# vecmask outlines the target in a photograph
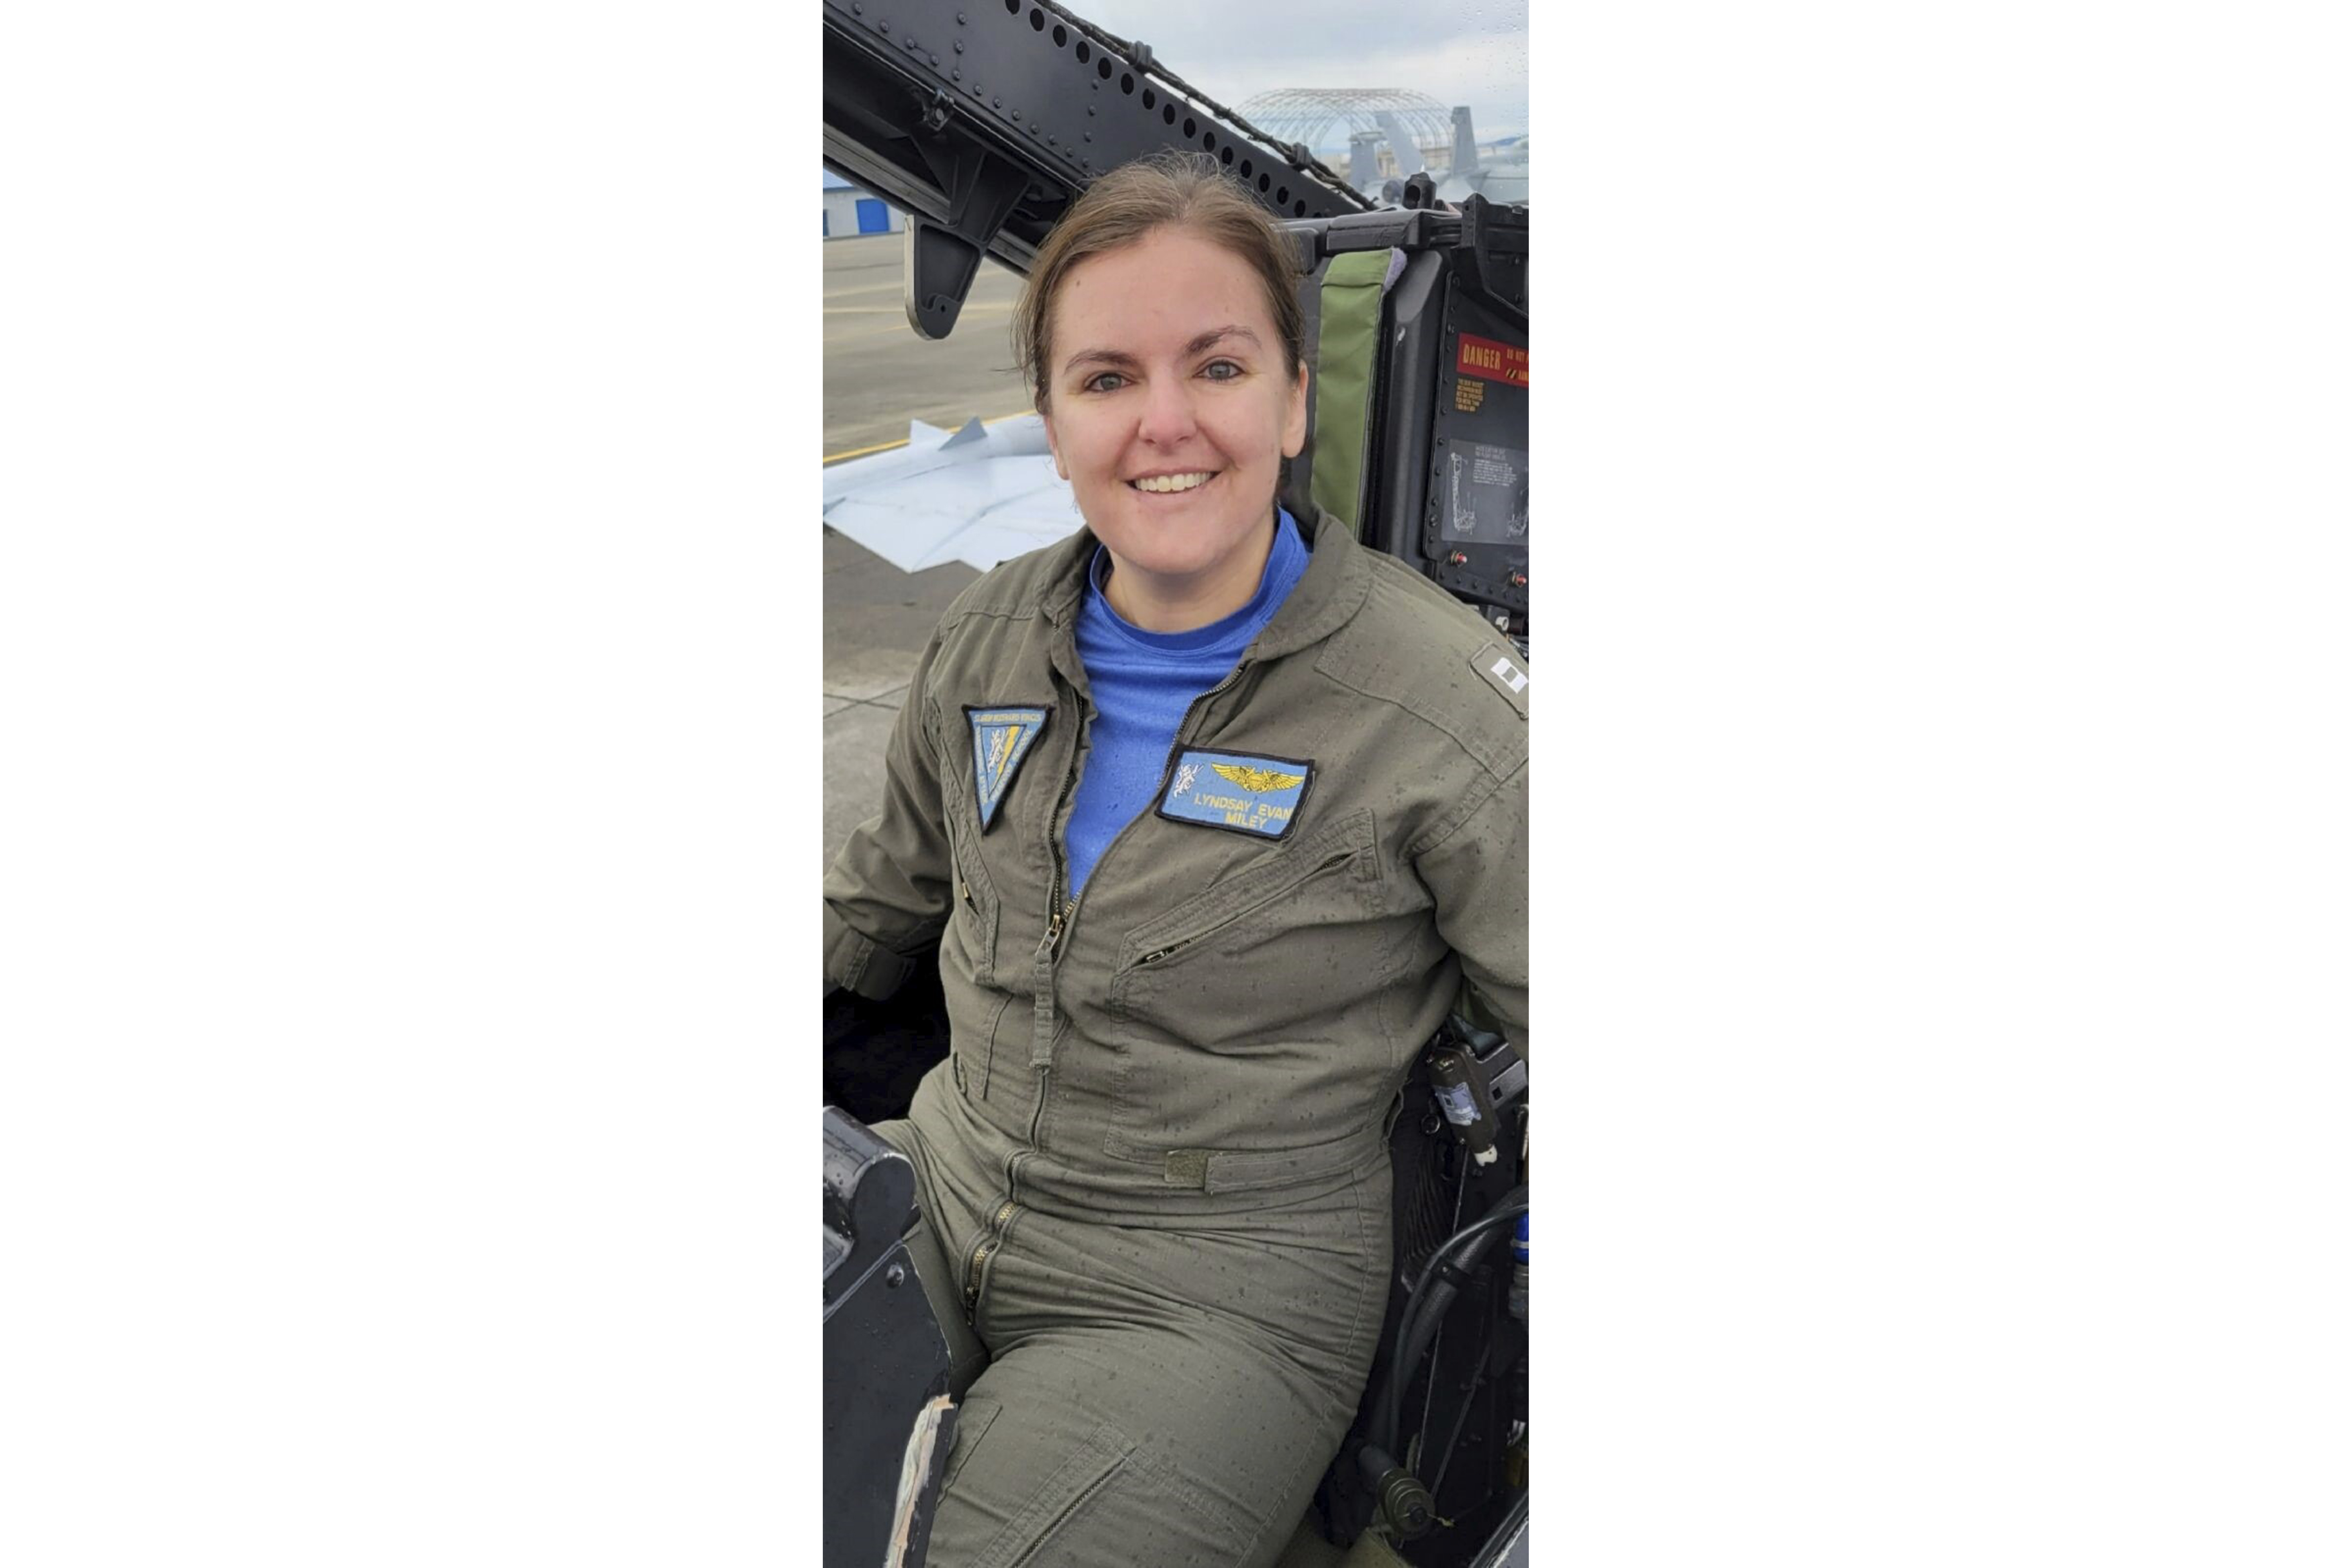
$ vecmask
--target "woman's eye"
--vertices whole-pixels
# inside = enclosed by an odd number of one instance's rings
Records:
[[[1233,362],[1221,360],[1213,363],[1204,368],[1203,374],[1211,379],[1223,381],[1234,379],[1242,374],[1241,368]]]
[[[1085,390],[1092,392],[1112,391],[1124,383],[1125,378],[1118,373],[1105,372],[1089,378],[1085,384]]]

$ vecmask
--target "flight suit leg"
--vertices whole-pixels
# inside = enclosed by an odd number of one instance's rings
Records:
[[[983,1234],[1002,1195],[992,1171],[968,1173],[903,1121],[872,1129],[914,1162],[927,1226],[916,1268],[956,1357],[960,1410],[927,1557],[931,1568],[1270,1568],[1280,1557],[1356,1410],[1380,1321],[1387,1204],[1384,1185],[1299,1202],[1254,1194],[1234,1212],[1139,1226],[1023,1210],[986,1264],[976,1323],[966,1320],[960,1239]]]
[[[1315,1400],[1303,1405],[1285,1390],[1281,1369],[1257,1350],[1108,1323],[1035,1334],[992,1361],[964,1397],[929,1552],[931,1568],[1266,1568],[1279,1557],[1345,1427],[1346,1414]]]
[[[904,1241],[929,1304],[944,1335],[950,1363],[950,1394],[960,1400],[988,1363],[988,1353],[968,1322],[957,1270],[940,1237],[950,1211],[931,1175],[931,1165],[919,1139],[905,1121],[893,1121],[872,1125],[868,1130],[908,1157],[916,1169],[919,1219]]]

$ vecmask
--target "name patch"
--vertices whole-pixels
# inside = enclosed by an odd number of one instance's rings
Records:
[[[1004,707],[966,708],[971,728],[975,773],[975,797],[982,832],[985,832],[1021,764],[1045,723],[1049,711],[1045,707]]]
[[[1167,819],[1234,830],[1275,839],[1284,838],[1294,824],[1315,770],[1313,761],[1215,751],[1190,750],[1181,752],[1155,814]]]

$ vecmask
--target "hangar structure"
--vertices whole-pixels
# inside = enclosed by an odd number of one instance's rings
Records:
[[[1424,93],[1400,88],[1338,89],[1290,88],[1261,93],[1244,101],[1239,112],[1272,136],[1310,147],[1336,146],[1343,133],[1350,148],[1346,180],[1357,192],[1380,198],[1386,182],[1425,172],[1440,177],[1474,175],[1481,165],[1468,106],[1451,108]]]
[[[822,216],[823,235],[826,239],[868,234],[902,232],[906,226],[904,214],[879,197],[826,170],[823,178]]]

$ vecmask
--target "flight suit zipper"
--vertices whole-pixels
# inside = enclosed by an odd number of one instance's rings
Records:
[[[1190,731],[1202,704],[1230,689],[1250,665],[1245,655],[1221,681],[1193,700],[1178,729],[1171,757],[1171,762],[1175,752],[1192,738]]]
[[[964,1295],[967,1318],[975,1326],[989,1261],[1002,1247],[1020,1208],[1017,1199],[1020,1162],[1035,1152],[1050,1080],[1050,1068],[1040,1064],[1026,1147],[1011,1152],[1005,1163],[1006,1194],[968,1258]],[[1054,840],[1055,875],[1050,897],[1049,923],[1034,960],[1034,972],[1049,984],[1052,966],[1075,900],[1066,905],[1060,896],[1065,872],[1055,825],[1073,791],[1078,768],[1072,766],[1049,823],[1049,835]]]
[[[1054,875],[1049,908],[1049,927],[1039,954],[1050,963],[1058,960],[1058,946],[1069,920],[1074,919],[1077,900],[1063,900],[1062,890],[1067,873],[1062,845],[1061,820],[1084,769],[1076,763],[1080,752],[1074,752],[1074,765],[1066,774],[1063,788],[1048,825]],[[1246,655],[1219,682],[1192,700],[1178,727],[1159,785],[1163,792],[1176,755],[1192,737],[1191,731],[1203,704],[1231,689],[1249,666]],[[1146,808],[1118,833],[1095,863],[1097,872],[1139,821],[1152,814]]]
[[[1018,1212],[1018,1205],[1008,1197],[998,1208],[982,1239],[975,1247],[968,1261],[965,1298],[967,1316],[971,1318],[976,1312],[987,1263],[992,1255],[1001,1248],[1011,1222]]]
[[[1042,1068],[1028,1131],[1028,1148],[1014,1151],[1006,1160],[1005,1173],[1007,1191],[968,1259],[965,1295],[967,1317],[975,1322],[988,1262],[1001,1248],[1021,1207],[1017,1200],[1019,1163],[1034,1152],[1043,1117],[1047,1074]],[[1047,934],[1040,948],[1041,960],[1049,957],[1065,924],[1063,914],[1056,912],[1049,922]]]
[[[1084,721],[1047,827],[1053,867],[1047,927],[1033,962],[1033,982],[1045,1004],[1044,1026],[1049,1037],[1055,1026],[1051,1018],[1051,998],[1060,949],[1080,900],[1064,898],[1067,869],[1062,841],[1062,823],[1082,773],[1085,742]],[[1040,1059],[1038,1044],[1033,1038],[1033,1061],[1038,1076],[1026,1148],[1014,1151],[1006,1160],[1006,1193],[968,1259],[964,1296],[967,1317],[975,1327],[989,1263],[1001,1251],[1021,1207],[1017,1200],[1019,1164],[1036,1152],[1051,1079],[1051,1060]],[[1193,700],[1178,729],[1171,757],[1186,742],[1203,703],[1231,688],[1247,667],[1246,657],[1217,684]],[[1097,862],[1097,870],[1133,827],[1132,821],[1111,841]]]

